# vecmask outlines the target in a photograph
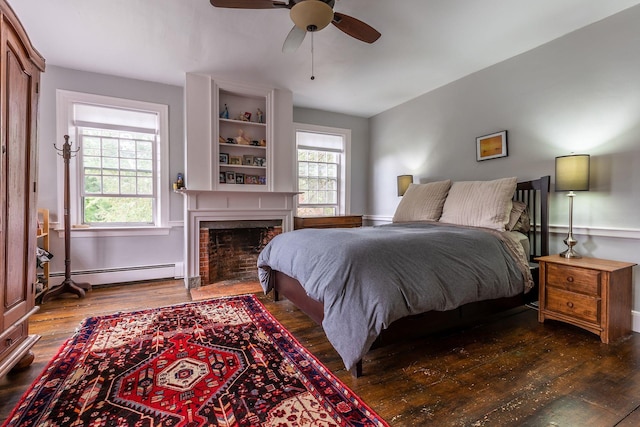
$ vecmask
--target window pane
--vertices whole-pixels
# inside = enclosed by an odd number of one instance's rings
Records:
[[[90,193],[97,194],[101,193],[101,181],[99,177],[93,176],[88,176],[86,177],[85,178],[85,193]]]
[[[310,133],[297,132],[298,143],[302,133],[304,136],[303,141],[306,147],[298,149],[298,190],[302,192],[298,197],[298,208],[297,215],[335,215],[339,210],[338,206],[339,200],[339,171],[342,153],[333,151],[337,146],[334,139],[342,141],[342,137],[331,135],[320,135],[319,149],[311,149],[307,147],[313,145],[316,134]],[[327,138],[331,139],[331,143],[327,145]]]
[[[121,184],[120,189],[120,194],[136,194],[136,182],[135,178],[128,178],[124,177],[120,180]]]
[[[102,156],[117,157],[118,155],[118,140],[108,139],[104,138],[102,144]]]
[[[137,163],[137,169],[140,171],[152,171],[153,167],[153,162],[150,160],[138,160]]]
[[[152,195],[153,193],[153,180],[150,176],[149,178],[139,178],[137,181],[138,186],[137,189],[137,194],[142,195]]]
[[[120,224],[133,223],[152,224],[154,216],[155,172],[155,135],[108,129],[80,128],[81,143],[86,148],[82,153],[82,166],[84,223]],[[131,213],[108,213],[109,209],[128,209]]]
[[[135,159],[121,159],[120,164],[120,168],[123,169],[135,169],[136,167],[136,163]]]
[[[127,223],[148,224],[153,223],[153,211],[151,198],[126,197],[84,197],[84,217],[86,223],[118,223],[122,224]]]
[[[84,156],[84,161],[83,163],[85,167],[100,167],[101,165],[101,158],[99,157],[92,157]]]
[[[103,193],[106,194],[119,194],[120,192],[119,179],[116,177],[109,177],[105,176],[103,179]]]
[[[117,158],[103,157],[103,166],[106,168],[115,169],[119,169],[119,162]]]

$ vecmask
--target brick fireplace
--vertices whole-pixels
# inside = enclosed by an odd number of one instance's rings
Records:
[[[259,253],[271,239],[282,232],[282,220],[241,220],[239,221],[205,221],[200,223],[199,240],[199,265],[200,281],[202,285],[212,284],[224,281],[252,281],[258,279],[256,266]]]
[[[185,189],[179,192],[185,197],[185,286],[190,289],[215,282],[229,280],[248,280],[249,275],[257,279],[257,257],[262,247],[274,236],[282,232],[287,232],[293,230],[293,200],[297,192],[261,191],[214,191]],[[245,249],[238,249],[236,244],[226,244],[227,238],[234,241],[246,239],[235,235],[245,233],[238,231],[244,229],[258,229],[262,231],[250,231],[246,233],[254,241],[245,245]],[[236,270],[245,276],[226,275],[232,270]],[[202,248],[207,248],[207,260],[201,258]],[[211,243],[212,238],[220,244],[212,250]],[[211,260],[213,252],[217,258]]]

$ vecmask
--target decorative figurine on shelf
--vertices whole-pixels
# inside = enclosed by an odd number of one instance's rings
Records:
[[[228,109],[227,104],[224,105],[224,109],[221,113],[220,111],[220,118],[227,119],[229,119],[229,113]]]
[[[258,107],[256,114],[258,124],[259,123],[264,123],[264,116],[263,111],[259,108]]]
[[[184,184],[184,180],[182,172],[177,174],[177,179],[175,183],[175,187],[178,189],[181,189],[185,187]]]
[[[238,144],[245,145],[250,145],[250,138],[246,137],[242,129],[239,129],[238,134],[237,138],[236,136],[236,141]]]
[[[251,120],[251,113],[249,112],[243,112],[245,113],[240,113],[237,118],[237,120],[241,121],[250,122]]]

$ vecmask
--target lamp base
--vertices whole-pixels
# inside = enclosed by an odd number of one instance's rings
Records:
[[[568,249],[561,253],[560,252],[560,256],[567,258],[582,258],[581,255],[574,251],[573,247],[577,244],[577,240],[573,238],[572,231],[572,222],[570,218],[570,230],[568,236],[562,241],[567,245]]]
[[[569,247],[568,249],[560,253],[559,256],[566,258],[573,258],[577,259],[578,258],[582,258],[582,256],[576,252],[574,251],[572,247]]]

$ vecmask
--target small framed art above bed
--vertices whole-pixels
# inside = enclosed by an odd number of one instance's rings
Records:
[[[467,315],[480,316],[502,309],[523,305],[527,298],[535,300],[534,286],[537,274],[531,263],[534,257],[548,254],[548,203],[549,179],[547,175],[537,180],[518,183],[514,177],[487,181],[444,181],[410,185],[397,208],[391,224],[353,229],[303,229],[277,235],[261,252],[258,262],[259,277],[265,293],[273,291],[275,298],[283,295],[322,326],[328,339],[340,355],[347,369],[357,376],[361,374],[363,357],[375,343],[386,343],[408,331],[421,334],[472,319]]]

